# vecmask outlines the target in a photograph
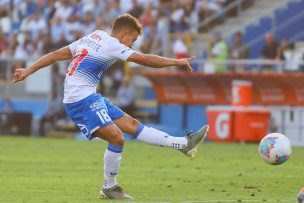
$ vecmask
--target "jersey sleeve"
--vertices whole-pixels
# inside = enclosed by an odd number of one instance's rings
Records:
[[[74,42],[73,42],[70,44],[68,46],[70,50],[73,57],[75,56],[77,48],[78,43],[79,45],[79,40],[78,40]]]
[[[108,48],[107,50],[107,54],[111,57],[125,61],[127,61],[128,57],[133,53],[135,52],[135,51],[128,47],[124,45],[117,41],[114,41],[110,43]]]

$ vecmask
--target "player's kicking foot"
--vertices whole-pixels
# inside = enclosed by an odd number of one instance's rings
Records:
[[[194,157],[195,153],[197,152],[197,148],[200,143],[202,143],[207,136],[207,134],[209,127],[210,126],[206,125],[201,128],[201,129],[194,133],[191,133],[187,134],[186,138],[188,141],[188,143],[186,147],[179,150],[182,152],[186,155],[190,157]]]
[[[133,199],[133,198],[125,193],[124,192],[122,187],[116,185],[116,186],[113,187],[108,189],[102,188],[101,187],[100,194],[100,199]]]

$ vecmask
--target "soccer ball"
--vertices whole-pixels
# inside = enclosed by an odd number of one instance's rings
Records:
[[[297,203],[303,203],[304,201],[304,188],[302,188],[298,194],[297,199]]]
[[[272,133],[267,135],[260,141],[259,148],[259,152],[261,156],[268,164],[275,165],[279,165],[283,163],[288,160],[289,156],[290,156],[292,151],[290,142],[288,138],[282,134],[278,133]]]

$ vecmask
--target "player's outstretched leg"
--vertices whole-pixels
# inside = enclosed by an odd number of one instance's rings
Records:
[[[163,147],[168,147],[173,148],[179,150],[188,156],[193,157],[199,144],[206,138],[209,127],[208,125],[203,126],[200,130],[194,133],[191,133],[184,137],[178,137],[172,136],[166,133],[151,127],[147,127],[135,119],[134,119],[128,115],[124,115],[118,119],[114,120],[115,124],[124,132],[134,135],[135,138],[143,142],[148,144],[155,145]]]
[[[171,136],[166,133],[150,127],[147,127],[141,124],[138,128],[137,133],[135,133],[135,135],[137,139],[146,143],[156,145],[174,148],[179,150],[189,157],[194,157],[195,153],[197,152],[197,148],[200,143],[202,143],[207,136],[207,134],[209,127],[208,125],[203,126],[201,129],[194,133],[190,133],[188,134],[184,137],[177,137]]]
[[[188,142],[187,141],[187,146],[179,150],[182,152],[186,155],[190,157],[194,157],[195,153],[197,152],[197,148],[200,143],[202,143],[207,136],[207,133],[209,129],[209,127],[210,126],[206,125],[201,128],[201,129],[194,133],[191,133],[187,134],[186,138]]]

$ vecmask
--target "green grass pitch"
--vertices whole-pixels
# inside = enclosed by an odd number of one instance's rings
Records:
[[[118,178],[119,184],[125,188],[126,192],[134,197],[136,202],[183,202],[192,203],[201,202],[282,202],[295,203],[296,195],[300,188],[304,186],[304,148],[293,148],[293,153],[290,159],[284,164],[280,166],[272,166],[265,163],[259,156],[256,144],[227,144],[205,143],[200,146],[197,156],[193,159],[189,159],[179,152],[172,149],[156,147],[137,142],[126,142]],[[104,200],[97,200],[99,189],[103,180],[103,155],[106,145],[104,141],[81,141],[66,139],[32,138],[19,137],[0,137],[0,202],[34,202],[111,202]]]

